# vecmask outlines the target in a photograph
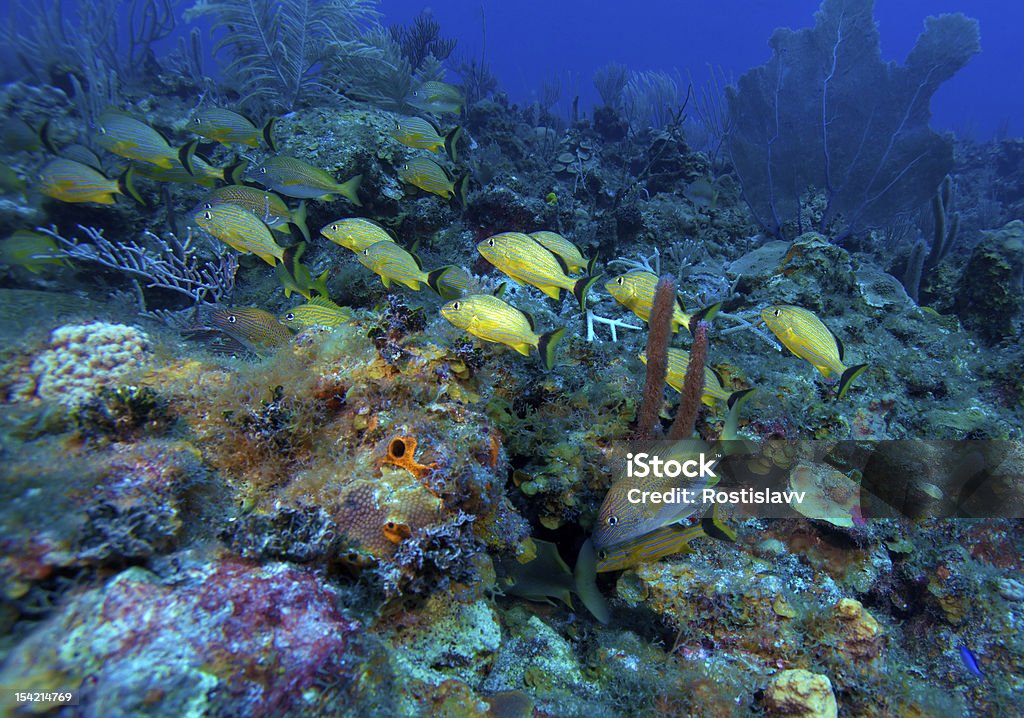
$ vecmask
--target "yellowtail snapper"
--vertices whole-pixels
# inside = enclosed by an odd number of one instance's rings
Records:
[[[703,507],[701,501],[666,503],[650,501],[631,502],[630,498],[642,497],[643,492],[670,492],[675,489],[688,489],[700,496],[700,491],[718,483],[717,475],[712,476],[717,465],[717,458],[705,442],[693,439],[686,439],[674,443],[661,452],[655,452],[662,461],[694,462],[694,469],[701,469],[696,477],[659,475],[659,472],[650,471],[644,476],[638,475],[630,476],[628,471],[613,484],[600,507],[592,538],[597,549],[604,549],[637,539],[665,526],[687,520]]]
[[[668,365],[666,379],[666,383],[677,392],[682,392],[689,363],[689,352],[676,348],[668,348]],[[713,406],[716,401],[728,400],[731,395],[723,386],[721,376],[711,368],[704,366],[704,386],[701,401],[708,406]],[[639,358],[643,363],[647,363],[646,352],[640,352]]]
[[[464,100],[462,93],[456,87],[440,81],[427,81],[411,92],[405,101],[410,105],[422,111],[437,114],[460,114]]]
[[[462,132],[461,127],[456,127],[442,136],[438,128],[428,120],[418,117],[406,117],[397,120],[396,127],[390,134],[399,142],[407,146],[420,149],[425,149],[433,152],[442,147],[453,162],[457,161],[457,144]]]
[[[0,242],[0,264],[23,267],[33,274],[38,274],[46,267],[52,265],[69,265],[65,255],[58,247],[52,237],[41,233],[30,230],[20,229]]]
[[[165,169],[171,169],[179,159],[179,150],[173,148],[162,134],[148,125],[120,111],[106,111],[98,119],[98,129],[97,142],[105,149],[120,156],[152,164]]]
[[[847,367],[843,362],[844,348],[841,342],[815,314],[803,308],[791,305],[774,305],[763,309],[761,318],[780,342],[796,356],[809,362],[827,379],[834,373],[839,375],[838,398],[842,399],[852,382],[868,367],[867,363]]]
[[[363,175],[357,175],[342,183],[338,183],[328,172],[292,157],[281,155],[267,159],[256,171],[256,178],[258,182],[286,196],[303,199],[317,198],[325,200],[336,194],[341,195],[357,206],[362,206],[357,194]]]
[[[46,164],[42,169],[39,176],[39,190],[45,195],[64,202],[72,203],[93,202],[101,204],[113,204],[117,194],[129,196],[140,204],[146,205],[134,186],[134,169],[130,167],[116,179],[110,179],[94,168],[69,159],[55,158]]]
[[[565,327],[541,335],[536,332],[533,318],[498,298],[487,294],[474,294],[450,301],[441,308],[441,315],[452,324],[485,341],[504,344],[527,357],[532,349],[537,349],[545,368],[550,370],[554,365],[555,348],[565,333]]]
[[[224,203],[213,206],[209,209],[201,210],[194,215],[196,223],[214,237],[242,253],[253,253],[272,266],[283,260],[284,248],[276,244],[268,227],[251,212],[237,205]]]
[[[398,173],[400,179],[405,183],[439,196],[447,200],[454,196],[461,204],[465,206],[465,197],[469,175],[463,175],[457,180],[445,169],[432,160],[426,157],[416,157],[402,165]]]
[[[634,270],[608,281],[604,288],[620,303],[632,311],[645,322],[649,321],[656,285],[660,279],[650,271]],[[672,331],[676,333],[681,325],[691,331],[693,322],[700,320],[709,320],[720,310],[721,302],[702,309],[692,314],[688,314],[677,295],[671,323]]]
[[[274,231],[289,233],[289,224],[296,227],[308,242],[309,232],[306,222],[307,209],[304,200],[295,210],[291,210],[281,197],[273,193],[240,184],[230,184],[213,190],[196,209],[210,209],[213,205],[224,203],[235,204],[249,210],[258,217]]]
[[[332,221],[321,229],[321,235],[330,241],[357,253],[378,242],[385,241],[393,241],[392,237],[384,228],[372,221],[360,218],[349,218]]]
[[[418,291],[424,283],[436,293],[442,294],[438,282],[444,274],[452,269],[450,265],[428,272],[423,270],[415,256],[411,254],[393,241],[381,241],[370,246],[356,255],[361,264],[380,276],[385,287],[390,287],[392,280]]]
[[[272,151],[277,152],[277,147],[273,134],[276,118],[272,118],[261,128],[246,117],[231,110],[220,108],[206,108],[196,112],[191,121],[190,128],[196,134],[223,144],[242,144],[252,147],[258,147],[262,137]]]
[[[300,330],[314,326],[321,326],[331,328],[338,327],[351,321],[352,313],[348,308],[342,307],[331,301],[325,296],[311,298],[307,303],[295,307],[280,315],[279,320],[287,326]]]
[[[261,355],[263,350],[276,348],[285,344],[293,337],[292,332],[272,314],[262,309],[254,307],[219,308],[211,312],[209,319],[210,324],[238,341],[256,353]]]
[[[558,233],[547,231],[538,231],[528,235],[553,253],[562,258],[570,272],[585,272],[592,275],[597,261],[596,256],[588,261],[583,255],[578,246]]]
[[[709,515],[703,516],[698,523],[691,525],[670,524],[633,540],[606,548],[597,551],[597,573],[624,570],[645,563],[649,563],[670,555],[690,551],[689,544],[697,538],[710,537],[731,542],[736,542],[736,532],[718,518],[717,504]]]
[[[582,310],[586,312],[586,299],[590,289],[601,278],[588,276],[578,279],[568,277],[568,268],[561,257],[553,253],[528,235],[515,232],[506,232],[488,238],[478,244],[477,249],[485,259],[507,275],[518,282],[536,287],[552,298],[559,299],[561,290],[572,291]]]

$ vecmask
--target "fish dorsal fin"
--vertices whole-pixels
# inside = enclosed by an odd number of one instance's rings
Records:
[[[321,308],[342,311],[341,307],[328,298],[323,296],[317,296],[308,300],[307,304]]]

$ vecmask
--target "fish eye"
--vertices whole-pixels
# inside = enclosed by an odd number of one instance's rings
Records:
[[[267,172],[267,171],[266,167],[260,167],[259,172],[262,174],[266,174]]]
[[[198,125],[201,124],[201,119],[198,117],[194,118],[194,123]]]
[[[369,249],[367,248],[368,249],[364,249],[362,253],[364,256],[368,256],[369,254]]]
[[[613,515],[608,517],[606,521],[609,526],[615,526],[618,522],[618,517]]]
[[[456,301],[451,305],[453,310],[457,311],[461,309],[461,305],[460,302]]]
[[[488,245],[489,247],[493,247],[495,246],[495,242],[493,239],[489,239],[488,241]]]
[[[335,224],[330,226],[330,231],[337,231],[340,229],[339,225]]]
[[[208,210],[212,208],[213,204],[209,202],[203,204],[204,208]]]
[[[295,317],[294,313],[288,312],[283,318],[287,321],[292,321]]]
[[[771,314],[772,316],[777,318],[781,316],[782,312],[781,308],[776,308],[772,310]]]
[[[228,315],[226,319],[228,323],[232,323],[232,324],[237,322],[237,317],[234,315]]]
[[[205,211],[203,215],[204,219],[209,220],[213,217],[210,211]]]
[[[598,556],[599,560],[606,560],[608,556],[608,552],[606,550],[602,549],[598,552]]]
[[[616,284],[621,287],[624,283],[624,279],[623,277],[619,277],[616,280]]]

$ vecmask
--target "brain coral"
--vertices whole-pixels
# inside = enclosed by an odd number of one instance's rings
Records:
[[[31,372],[35,379],[35,392],[37,396],[71,406],[79,403],[90,396],[103,386],[110,385],[141,364],[149,347],[149,339],[143,331],[133,326],[96,321],[86,324],[64,325],[52,331],[49,347],[37,356],[31,364]]]

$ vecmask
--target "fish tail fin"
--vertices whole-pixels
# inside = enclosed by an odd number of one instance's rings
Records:
[[[277,119],[276,117],[271,117],[262,128],[262,135],[271,151],[276,152],[279,150],[274,135],[274,130]]]
[[[457,144],[463,132],[461,125],[456,127],[444,136],[444,146],[447,154],[453,162],[457,162]]]
[[[362,182],[363,174],[358,174],[337,187],[339,193],[357,206],[363,206],[358,197],[358,191]]]
[[[722,306],[721,302],[716,303],[699,310],[692,315],[688,327],[688,329],[692,334],[698,321],[710,321],[720,310]]]
[[[58,149],[52,138],[51,129],[51,119],[47,118],[40,126],[37,132],[40,142],[45,149],[54,155],[58,154]]]
[[[469,179],[469,174],[467,173],[459,177],[455,182],[453,188],[453,196],[462,208],[466,208],[466,201]]]
[[[609,607],[605,599],[599,590],[596,583],[597,565],[597,556],[591,539],[588,538],[580,548],[573,574],[575,591],[584,605],[598,621],[605,625],[609,623],[611,615]]]
[[[147,207],[147,204],[139,193],[134,183],[135,171],[133,166],[130,165],[117,179],[117,183],[120,193],[131,198],[143,207]]]
[[[249,164],[248,160],[240,159],[224,167],[222,175],[223,181],[228,184],[242,184],[242,177]]]
[[[586,302],[589,292],[595,283],[596,283],[605,275],[600,274],[584,276],[575,283],[572,291],[578,302],[582,311],[586,313]]]
[[[194,176],[195,172],[192,159],[196,153],[200,141],[196,139],[181,147],[178,151],[178,157],[179,161],[189,175]]]
[[[852,382],[866,370],[868,363],[851,366],[844,371],[839,382],[839,389],[837,399],[842,399]]]
[[[727,402],[729,410],[722,432],[721,438],[726,441],[736,440],[738,437],[738,426],[739,414],[743,406],[746,402],[757,389],[752,388],[734,392],[728,397]]]
[[[555,351],[558,345],[567,330],[563,327],[540,336],[538,342],[538,350],[545,369],[550,370],[555,366]]]
[[[310,235],[307,223],[307,205],[304,199],[299,205],[298,208],[291,213],[291,223],[298,229],[306,241],[310,241]]]
[[[444,297],[443,290],[439,283],[445,274],[456,268],[454,265],[446,265],[427,273],[427,285],[437,294],[443,298],[450,299],[455,297]]]
[[[735,543],[737,540],[737,532],[723,521],[719,514],[718,504],[715,504],[709,516],[703,517],[701,521],[701,528],[705,534],[712,538]]]
[[[595,273],[595,269],[599,258],[598,253],[595,252],[595,255],[589,260],[587,262],[586,266],[587,274],[593,276]]]
[[[330,272],[329,268],[323,271],[312,283],[312,289],[314,290],[322,296],[329,298],[329,294],[326,285],[326,281]]]

